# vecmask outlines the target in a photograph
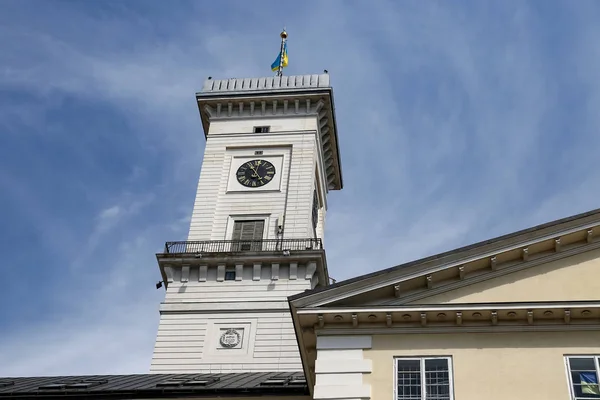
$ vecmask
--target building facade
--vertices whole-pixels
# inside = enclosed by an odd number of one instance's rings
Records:
[[[160,323],[151,368],[151,373],[301,371],[302,367],[287,300],[288,296],[329,284],[323,241],[328,192],[342,188],[342,181],[332,91],[327,74],[249,79],[206,80],[202,91],[197,94],[197,103],[206,139],[206,146],[187,241],[166,243],[164,252],[157,256],[166,287],[166,297],[160,308]]]
[[[435,400],[518,399],[555,400],[600,398],[599,375],[600,345],[600,209],[589,212],[336,284],[323,291],[303,293],[290,298],[306,375],[314,399],[386,399]]]

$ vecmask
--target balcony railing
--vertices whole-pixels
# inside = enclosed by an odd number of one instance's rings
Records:
[[[322,250],[322,242],[320,238],[308,238],[306,239],[278,239],[256,240],[225,240],[203,241],[188,241],[166,242],[164,254],[209,253],[226,253],[249,252],[262,252],[293,251]]]

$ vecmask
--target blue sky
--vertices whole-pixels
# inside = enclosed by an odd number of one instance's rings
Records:
[[[284,24],[289,32],[290,75],[329,71],[334,87],[345,189],[330,193],[325,244],[331,276],[341,280],[598,207],[600,171],[597,167],[600,118],[600,3],[592,1],[356,1],[101,1],[1,1],[0,7],[0,244],[4,285],[0,297],[0,376],[148,372],[158,321],[158,306],[165,292],[153,288],[160,275],[154,257],[166,240],[185,240],[205,141],[193,96],[208,75],[217,78],[270,76],[269,67],[278,51],[280,29]]]

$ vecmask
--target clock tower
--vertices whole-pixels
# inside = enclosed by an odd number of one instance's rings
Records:
[[[157,259],[166,289],[166,296],[160,307],[160,323],[151,366],[152,373],[280,371],[302,371],[302,366],[286,297],[310,289],[327,286],[329,282],[323,239],[328,192],[343,188],[332,89],[328,74],[312,75],[220,80],[207,79],[196,97],[206,141],[205,151],[187,241],[167,242]]]

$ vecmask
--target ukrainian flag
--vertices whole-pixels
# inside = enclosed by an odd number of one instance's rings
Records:
[[[287,46],[287,42],[285,42],[283,47],[283,51],[277,56],[276,60],[272,63],[271,67],[272,71],[277,71],[279,68],[280,64],[280,62],[282,66],[283,67],[287,67],[288,65],[288,57]],[[283,56],[283,60],[282,64],[281,61],[281,60]]]
[[[600,388],[598,384],[598,379],[595,372],[580,372],[581,390],[582,393],[585,394],[600,395]],[[596,397],[595,395],[590,397]]]

